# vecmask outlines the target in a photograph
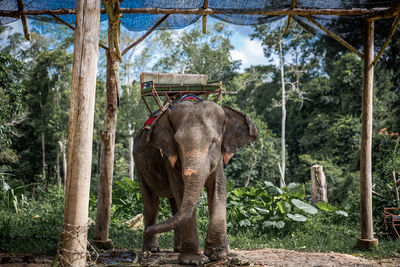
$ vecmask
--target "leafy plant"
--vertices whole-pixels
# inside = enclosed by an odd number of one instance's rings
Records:
[[[284,232],[289,233],[294,229],[300,227],[318,213],[318,209],[304,201],[306,195],[304,185],[292,183],[286,187],[281,189],[269,182],[265,182],[257,187],[241,187],[233,189],[228,193],[227,204],[227,211],[228,229],[230,233],[252,233],[256,232],[260,234],[268,232],[277,229]],[[321,210],[332,212],[337,212],[336,217],[347,216],[347,213],[331,205],[326,203],[319,206]]]

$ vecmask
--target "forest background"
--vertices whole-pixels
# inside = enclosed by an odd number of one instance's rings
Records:
[[[345,251],[353,249],[352,245],[339,245],[333,240],[330,247],[325,244],[333,235],[355,241],[357,235],[359,219],[359,163],[361,127],[362,60],[327,36],[318,36],[294,22],[288,35],[282,36],[282,22],[273,24],[253,27],[250,36],[262,45],[265,57],[260,59],[260,64],[241,70],[241,61],[232,59],[231,33],[225,23],[215,22],[208,24],[207,33],[203,34],[200,22],[182,31],[157,31],[148,38],[140,52],[131,51],[124,56],[121,66],[118,117],[115,151],[112,230],[111,237],[120,247],[140,247],[141,241],[140,233],[132,233],[132,229],[125,229],[123,222],[140,213],[142,208],[131,156],[133,137],[143,125],[148,113],[140,97],[139,74],[146,71],[207,74],[210,81],[222,81],[225,91],[221,104],[230,105],[247,113],[258,126],[259,140],[240,150],[225,168],[228,184],[228,229],[232,246],[266,246]],[[8,251],[53,252],[57,245],[57,229],[62,223],[64,161],[67,133],[73,45],[73,32],[63,26],[32,21],[32,41],[26,41],[21,33],[10,34],[8,28],[0,28],[0,99],[0,249]],[[399,204],[395,194],[393,175],[398,178],[400,171],[399,132],[400,126],[400,34],[398,30],[375,68],[373,144],[374,221],[377,234],[384,236],[383,207],[395,207]],[[98,176],[101,146],[100,133],[103,126],[106,98],[106,62],[104,52],[101,48],[97,79],[90,209],[91,217],[95,219]],[[317,218],[313,209],[298,202],[305,203],[310,200],[310,167],[315,164],[323,165],[327,180],[329,205],[318,205],[321,216]],[[280,188],[280,184],[282,103],[281,67],[278,59],[282,51],[283,57],[286,114],[285,155],[285,181],[288,186]],[[198,211],[200,230],[206,230],[206,201],[201,198]],[[121,35],[121,47],[125,47],[138,38],[141,34],[123,31]],[[169,217],[168,207],[164,205],[160,213],[160,219]],[[327,236],[313,246],[315,234]],[[102,43],[107,43],[105,27],[101,32]],[[258,239],[254,239],[253,227],[258,229]],[[264,233],[271,242],[261,241]],[[27,245],[33,236],[38,242]],[[330,229],[323,229],[327,223],[331,224]],[[169,240],[171,236],[166,234],[164,239]],[[354,35],[362,35],[355,30]],[[360,44],[355,48],[362,49]]]

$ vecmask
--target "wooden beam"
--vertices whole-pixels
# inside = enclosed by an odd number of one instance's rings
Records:
[[[31,35],[28,29],[26,17],[25,15],[21,15],[20,17],[22,22],[23,27],[24,35],[26,39],[27,40],[31,40]],[[19,11],[24,11],[24,5],[22,0],[17,0],[18,6]]]
[[[315,25],[331,37],[347,48],[351,51],[356,54],[362,59],[364,58],[364,55],[356,49],[350,44],[334,33],[330,31],[316,21],[311,17],[309,16],[305,16],[305,18]]]
[[[380,19],[387,19],[398,15],[399,13],[400,15],[400,1],[397,5],[390,8],[385,11],[381,12],[374,12],[368,16],[370,21],[372,21]]]
[[[76,29],[74,47],[74,54],[71,85],[71,94],[68,129],[68,164],[64,211],[63,238],[63,245],[59,252],[59,257],[62,266],[85,266],[86,259],[89,199],[92,159],[92,147],[94,114],[98,52],[98,48],[100,24],[100,0],[78,0],[76,4],[77,8],[76,23]]]
[[[51,15],[51,16],[58,21],[72,30],[75,31],[75,27],[65,21],[58,16],[54,14]]]
[[[393,23],[392,27],[384,43],[374,60],[373,65],[375,66],[377,63],[379,59],[382,55],[384,51],[388,45],[397,28],[397,27],[400,22],[400,15],[398,15]]]
[[[163,16],[153,27],[137,40],[122,51],[121,56],[122,56],[132,48],[134,47],[142,41],[151,33],[157,28],[168,18],[169,14]]]
[[[207,16],[208,15],[203,15],[202,18],[202,26],[203,34],[206,34],[207,17]],[[208,0],[204,0],[203,9],[207,9],[208,7]]]
[[[362,105],[362,129],[361,142],[360,165],[360,211],[361,237],[357,242],[359,248],[366,249],[370,249],[378,245],[378,240],[374,238],[372,214],[372,133],[373,111],[373,80],[374,68],[373,64],[374,54],[374,22],[365,18],[364,27],[364,61],[363,82]]]
[[[289,28],[291,23],[292,15],[288,15],[288,18],[286,26],[284,31],[284,35],[287,35]],[[293,9],[294,8],[296,4],[296,0],[292,0],[291,9]]]
[[[65,21],[58,16],[53,14],[52,16],[51,14],[52,17],[58,21],[72,30],[75,31],[75,27]],[[109,49],[106,46],[99,41],[99,47],[100,47],[106,50]]]
[[[393,7],[386,7],[382,8],[362,8],[340,9],[317,9],[295,8],[292,9],[288,8],[278,10],[264,11],[257,9],[249,9],[245,10],[241,9],[234,9],[216,10],[208,8],[206,9],[201,8],[193,9],[174,9],[152,8],[121,8],[120,11],[122,15],[124,13],[129,14],[136,14],[140,13],[151,14],[184,14],[207,15],[231,15],[235,14],[246,15],[268,15],[272,16],[285,15],[299,15],[303,16],[310,15],[322,15],[345,16],[367,16],[376,15],[373,19],[388,18],[395,16],[398,12],[394,11]],[[46,10],[30,10],[18,11],[0,10],[0,16],[11,17],[19,17],[22,15],[61,15],[76,14],[76,9],[48,9]],[[105,9],[101,9],[101,14],[106,14]]]

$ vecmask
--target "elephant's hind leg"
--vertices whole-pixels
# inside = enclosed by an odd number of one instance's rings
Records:
[[[140,178],[141,175],[139,174],[140,185],[142,194],[144,209],[144,223],[145,229],[155,224],[157,219],[158,212],[159,206],[159,198],[151,193],[147,186],[143,183],[143,179]],[[156,235],[143,234],[143,240],[144,238],[142,250],[145,251],[157,252],[161,250],[160,249],[157,239]]]

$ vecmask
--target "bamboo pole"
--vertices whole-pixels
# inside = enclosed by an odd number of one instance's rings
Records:
[[[316,21],[311,17],[309,16],[305,16],[305,18],[315,25],[331,37],[347,48],[351,51],[356,54],[362,59],[364,58],[364,55],[356,49],[350,44],[344,40],[334,33],[330,31]]]
[[[231,15],[235,14],[244,15],[267,15],[271,16],[290,15],[299,15],[303,16],[310,15],[322,15],[345,16],[373,16],[373,20],[393,17],[398,14],[398,10],[390,7],[378,8],[362,8],[340,9],[327,9],[287,8],[276,10],[267,11],[258,9],[232,9],[216,10],[208,8],[206,9],[201,8],[191,9],[176,9],[154,8],[121,8],[120,10],[121,14],[136,14],[140,13],[149,14],[184,14],[207,15]],[[22,15],[69,15],[77,13],[75,9],[45,9],[43,10],[30,10],[18,11],[0,10],[0,16],[11,17],[19,17]],[[106,14],[105,8],[100,10],[101,14]]]
[[[74,56],[72,73],[68,136],[68,160],[67,181],[65,197],[63,236],[63,248],[60,248],[59,256],[63,266],[85,266],[87,238],[89,193],[90,187],[93,129],[96,79],[100,22],[100,0],[77,0],[76,29],[74,47]]]
[[[362,106],[362,130],[361,143],[360,166],[360,200],[361,238],[359,238],[357,244],[360,249],[370,249],[378,245],[378,240],[374,238],[373,230],[372,211],[372,158],[371,154],[372,148],[372,132],[373,110],[373,80],[374,68],[373,64],[374,54],[374,22],[365,18],[364,27],[364,62],[363,83]]]
[[[373,65],[375,66],[388,45],[397,28],[397,27],[400,22],[400,15],[398,15],[393,23],[392,27],[384,43],[374,60]]]

